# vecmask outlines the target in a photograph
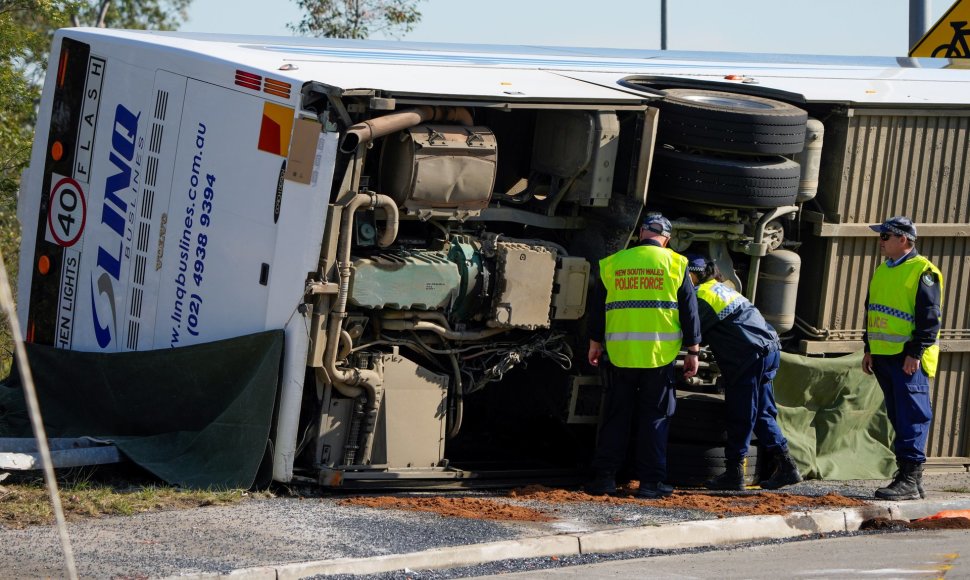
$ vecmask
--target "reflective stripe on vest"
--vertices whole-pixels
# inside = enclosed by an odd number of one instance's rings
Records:
[[[682,334],[680,325],[677,292],[685,278],[687,259],[668,249],[649,245],[643,245],[618,252],[600,261],[600,276],[606,289],[606,349],[612,363],[616,366],[630,368],[657,368],[673,362],[680,350]]]
[[[696,291],[698,299],[701,299],[711,306],[719,320],[723,320],[735,313],[748,302],[745,297],[728,286],[713,279],[711,279],[698,286]]]
[[[667,333],[659,333],[655,332],[651,333],[643,332],[617,332],[606,334],[606,341],[636,340],[643,341],[658,341],[679,340],[683,337],[681,332]]]
[[[903,352],[905,343],[911,340],[915,324],[915,299],[921,276],[928,271],[933,272],[939,280],[941,297],[943,293],[943,278],[941,272],[923,256],[915,256],[892,268],[884,262],[876,269],[869,287],[869,303],[867,315],[867,334],[871,353],[878,355],[893,355]],[[934,376],[938,363],[939,348],[937,343],[924,350],[921,360],[923,368],[930,377]]]

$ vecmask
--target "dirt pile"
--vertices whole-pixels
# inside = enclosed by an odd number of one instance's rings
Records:
[[[633,481],[630,485],[621,487],[617,496],[592,496],[582,492],[577,492],[533,486],[513,490],[509,496],[514,498],[536,500],[553,504],[570,501],[589,501],[622,504],[634,503],[663,508],[700,510],[722,515],[773,515],[784,514],[804,509],[854,507],[868,504],[864,501],[832,493],[822,496],[806,496],[774,492],[761,492],[733,495],[677,490],[671,497],[655,500],[640,500],[632,496],[639,484]]]
[[[594,496],[581,492],[533,486],[512,490],[507,497],[511,501],[522,500],[537,501],[549,505],[549,511],[511,504],[506,501],[496,499],[432,497],[361,497],[342,500],[341,505],[438,513],[443,516],[495,520],[528,521],[553,521],[556,506],[568,502],[595,502],[618,505],[641,505],[660,508],[698,510],[712,513],[719,516],[758,515],[778,515],[806,509],[852,507],[866,505],[864,501],[833,494],[817,497],[771,492],[748,493],[737,495],[676,491],[672,496],[657,500],[635,499],[632,495],[635,485],[623,488],[618,496]]]
[[[429,512],[448,517],[510,521],[531,521],[538,522],[553,521],[554,517],[544,512],[526,507],[509,505],[492,500],[473,498],[451,498],[435,497],[431,498],[421,497],[416,498],[400,497],[361,497],[342,500],[339,504],[344,505],[388,509]]]
[[[947,517],[949,518],[915,520],[911,521],[901,520],[894,520],[886,518],[875,518],[864,521],[860,526],[860,530],[869,531],[902,530],[908,529],[913,530],[969,529],[970,529],[970,518],[960,517]]]

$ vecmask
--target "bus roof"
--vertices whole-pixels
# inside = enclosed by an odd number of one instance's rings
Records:
[[[78,28],[64,30],[80,40],[89,35],[120,44],[148,43],[176,54],[185,50],[213,60],[233,63],[299,83],[316,81],[345,90],[369,88],[401,94],[424,94],[499,97],[511,100],[549,99],[556,96],[609,101],[634,101],[657,97],[656,93],[630,79],[661,85],[714,83],[740,92],[785,93],[789,99],[806,102],[839,102],[862,105],[904,104],[938,106],[970,104],[970,69],[961,67],[958,60],[873,57],[693,52],[571,47],[477,45],[352,40]]]

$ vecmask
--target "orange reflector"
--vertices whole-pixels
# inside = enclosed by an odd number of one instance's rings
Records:
[[[63,144],[59,141],[55,141],[51,147],[51,155],[54,160],[58,161],[62,158],[64,151]]]
[[[287,99],[290,98],[291,84],[269,78],[265,78],[263,88],[264,92],[277,96],[279,96]]]
[[[27,334],[25,340],[28,343],[33,343],[35,334],[35,324],[31,321],[28,326]]]
[[[38,260],[37,266],[39,273],[43,275],[47,275],[50,271],[51,266],[51,262],[48,256],[42,255]]]

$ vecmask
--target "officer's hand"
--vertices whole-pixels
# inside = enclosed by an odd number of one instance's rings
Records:
[[[910,356],[906,356],[904,363],[903,368],[904,373],[911,376],[919,369],[920,364],[920,360],[916,358]]]
[[[696,375],[698,371],[699,365],[698,357],[689,355],[684,358],[683,376],[686,380]]]
[[[872,357],[870,353],[866,352],[863,359],[862,364],[862,370],[867,374],[873,374],[872,367]]]
[[[601,358],[603,353],[603,348],[601,343],[591,340],[590,341],[588,353],[588,361],[591,366],[598,367]]]

